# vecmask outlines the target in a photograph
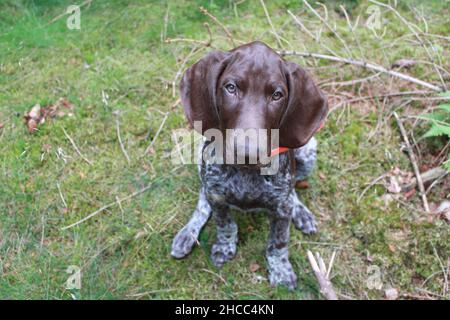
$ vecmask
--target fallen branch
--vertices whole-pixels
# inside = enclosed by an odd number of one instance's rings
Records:
[[[429,91],[421,91],[419,90],[417,91],[394,92],[389,93],[381,94],[370,96],[364,96],[351,99],[342,101],[333,106],[333,107],[330,111],[330,112],[338,108],[342,105],[346,104],[351,103],[368,100],[384,98],[399,97],[405,96],[426,95],[432,94],[435,92]],[[432,97],[427,97],[423,99],[432,99]],[[408,98],[408,99],[412,100],[415,98],[409,97]]]
[[[269,14],[266,6],[264,2],[264,0],[260,0],[260,2],[262,6],[266,17],[274,35],[275,35],[277,41],[280,48],[283,48],[283,46],[281,42],[280,37],[276,31],[276,30],[273,24]]]
[[[320,41],[320,37],[312,32],[302,23],[298,17],[293,14],[290,10],[287,10],[288,13],[293,19],[300,27],[303,31],[321,46],[330,53],[335,56],[338,56],[334,51]]]
[[[334,253],[331,261],[330,262],[328,270],[327,269],[324,262],[319,253],[316,253],[316,259],[310,250],[308,250],[307,253],[308,258],[319,284],[321,293],[324,295],[327,300],[338,300],[337,296],[335,292],[329,279],[329,275],[334,259],[335,254]]]
[[[370,182],[367,186],[358,197],[357,200],[357,204],[359,204],[362,198],[367,191],[381,180],[387,177],[388,175],[389,174],[385,173]]]
[[[129,165],[131,161],[129,156],[123,144],[120,133],[120,126],[119,121],[120,120],[116,119],[116,128],[118,140],[121,148],[121,150],[125,157],[128,163]]]
[[[437,179],[439,179],[448,174],[447,170],[441,167],[437,167],[420,174],[422,182],[425,184],[433,181]],[[417,178],[413,178],[410,182],[401,186],[402,192],[406,192],[416,187],[418,183],[417,182]]]
[[[194,43],[206,46],[208,46],[208,42],[200,40],[195,39],[183,38],[166,38],[165,43],[170,43],[183,42]]]
[[[211,30],[208,23],[206,22],[203,24],[208,33],[209,38],[208,41],[199,40],[195,39],[185,38],[167,38],[163,41],[166,43],[186,42],[190,43],[194,43],[202,45],[206,47],[211,47],[212,45],[212,35]]]
[[[207,11],[204,7],[201,7],[199,8],[202,13],[210,18],[223,29],[230,41],[233,47],[235,47],[235,43],[232,35],[228,29],[213,15]]]
[[[79,156],[86,162],[90,165],[93,165],[92,161],[91,161],[84,156],[79,149],[72,138],[70,137],[64,128],[62,128],[63,131],[68,140],[70,141],[73,147]]]
[[[153,146],[163,127],[168,117],[169,113],[168,111],[167,113],[165,113],[164,117],[155,135],[150,144],[146,149],[143,154],[143,156],[147,155],[150,150]]]
[[[406,145],[406,149],[408,153],[414,172],[416,176],[417,182],[422,199],[424,209],[428,214],[430,211],[428,201],[426,195],[425,189],[423,184],[422,177],[420,173],[415,154],[414,153],[411,145],[407,136],[406,130],[405,129],[399,117],[396,112],[393,112],[394,117],[395,117],[401,133],[404,141]]]
[[[290,55],[306,57],[310,57],[314,58],[327,60],[344,63],[357,66],[368,69],[374,70],[379,72],[388,74],[392,76],[426,87],[435,91],[438,92],[444,91],[441,88],[432,84],[399,72],[387,69],[381,66],[376,64],[370,63],[360,60],[356,60],[328,55],[313,53],[302,52],[292,51],[277,51],[282,56],[286,56]]]
[[[379,6],[384,7],[388,9],[394,13],[409,29],[414,35],[425,51],[433,64],[434,67],[444,88],[446,87],[446,84],[443,78],[441,73],[437,67],[436,63],[435,65],[435,60],[430,51],[414,28],[412,27],[410,22],[409,22],[394,8],[391,5],[383,3],[373,0],[368,0],[371,2]],[[421,29],[414,25],[416,28],[420,30]]]
[[[351,58],[352,54],[346,43],[342,38],[337,32],[337,31],[328,24],[327,20],[322,17],[306,0],[303,0],[303,3],[308,7],[310,11],[312,11],[315,16],[330,30],[342,44],[347,53]],[[326,10],[326,6],[324,5],[323,6]]]
[[[78,225],[93,217],[102,212],[116,205],[122,206],[121,205],[122,201],[123,202],[139,195],[150,189],[156,181],[157,180],[155,180],[145,187],[121,199],[116,199],[116,201],[110,203],[100,208],[94,212],[90,214],[84,218],[74,223],[67,226],[61,228],[61,230],[66,230],[73,227]]]

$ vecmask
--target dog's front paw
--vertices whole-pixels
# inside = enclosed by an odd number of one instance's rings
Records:
[[[269,279],[270,285],[274,287],[280,285],[284,285],[290,290],[294,290],[297,285],[297,279],[296,275],[293,270],[292,266],[287,257],[267,256],[268,262]]]
[[[213,263],[216,267],[221,267],[228,261],[234,258],[234,257],[236,253],[236,243],[230,242],[226,242],[228,243],[217,243],[212,246],[211,253],[211,259]]]
[[[197,241],[196,234],[188,226],[184,226],[178,233],[175,237],[172,244],[172,248],[171,255],[175,258],[179,259],[183,258],[191,252],[193,247]]]
[[[300,204],[295,206],[292,220],[296,229],[301,230],[303,233],[308,234],[313,234],[317,232],[317,224],[314,215],[304,206]]]

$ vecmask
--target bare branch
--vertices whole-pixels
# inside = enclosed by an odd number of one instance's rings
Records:
[[[77,146],[74,141],[68,134],[64,128],[62,128],[63,131],[68,140],[70,141],[73,147],[79,156],[86,162],[90,165],[94,164],[82,154],[80,150]]]
[[[139,195],[150,189],[156,181],[157,180],[155,180],[145,187],[121,199],[119,199],[104,206],[80,220],[74,223],[67,226],[61,228],[61,230],[66,230],[73,227],[78,225],[93,217],[107,209],[108,209],[116,205],[120,205],[121,207],[121,203]]]
[[[272,30],[277,40],[278,44],[281,47],[279,48],[283,48],[283,46],[281,42],[280,37],[276,31],[276,30],[273,24],[267,9],[265,4],[264,1],[265,0],[260,0],[260,2],[263,8],[265,15]]]
[[[316,259],[310,250],[308,250],[307,255],[310,263],[320,287],[321,292],[327,300],[338,300],[337,296],[327,275],[330,271],[334,259],[333,257],[331,262],[327,272],[325,265],[323,260],[318,253],[316,253],[317,261]]]
[[[399,117],[396,112],[392,112],[397,122],[404,141],[406,145],[406,149],[409,155],[410,160],[414,170],[414,172],[416,176],[417,182],[422,199],[424,208],[424,209],[428,214],[430,211],[428,201],[426,195],[425,189],[423,184],[422,177],[419,170],[415,154],[414,153],[408,138],[407,135],[406,131]]]
[[[424,81],[396,71],[386,69],[382,66],[372,63],[367,62],[360,60],[356,60],[328,55],[313,53],[300,52],[292,51],[279,51],[278,53],[283,56],[292,55],[296,56],[309,57],[328,60],[337,62],[341,62],[357,66],[368,69],[371,69],[379,72],[388,74],[392,76],[426,87],[435,91],[439,92],[443,91],[443,89],[430,83]]]
[[[352,54],[346,43],[342,38],[328,23],[309,3],[305,0],[303,0],[303,2],[322,22],[336,37],[342,44],[346,51],[349,56],[352,57]]]
[[[373,0],[368,0],[371,2],[375,4],[388,9],[394,13],[409,29],[412,32],[426,52],[428,56],[433,64],[437,73],[442,84],[444,89],[445,89],[446,85],[441,73],[437,67],[436,69],[436,65],[433,57],[428,48],[425,44],[424,42],[417,32],[411,25],[411,23],[406,20],[397,10],[390,5]],[[416,25],[415,27],[420,30]]]
[[[213,15],[207,11],[204,7],[200,7],[200,11],[205,15],[206,15],[210,18],[223,29],[225,33],[229,39],[233,47],[235,46],[235,43],[232,35],[228,29]]]

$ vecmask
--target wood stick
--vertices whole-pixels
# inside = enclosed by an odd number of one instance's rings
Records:
[[[163,127],[168,117],[169,113],[168,111],[167,113],[165,113],[164,117],[155,135],[150,144],[146,149],[143,155],[142,154],[143,158],[149,151],[153,146]]]
[[[312,268],[317,279],[320,287],[321,292],[327,300],[338,300],[337,296],[334,290],[330,281],[327,277],[327,271],[323,260],[318,253],[316,253],[318,261],[314,256],[310,250],[308,250],[307,255]],[[329,268],[331,268],[331,263]]]
[[[446,84],[443,78],[441,73],[437,67],[434,60],[435,60],[428,48],[425,44],[422,39],[416,31],[411,25],[411,23],[406,20],[397,10],[390,5],[373,0],[368,0],[371,2],[379,6],[384,7],[392,11],[410,30],[424,49],[433,64],[434,67],[438,75],[444,89],[442,90],[445,90]],[[414,24],[414,26],[420,30],[421,29],[416,26]]]
[[[64,128],[62,128],[63,131],[68,140],[70,141],[73,147],[79,156],[86,162],[90,165],[93,165],[93,163],[83,155],[77,146],[74,141],[68,134]]]
[[[394,92],[389,93],[381,94],[370,96],[364,96],[351,99],[340,102],[338,104],[334,105],[330,112],[338,108],[342,105],[355,102],[368,100],[384,98],[397,97],[409,96],[420,95],[426,95],[431,94],[434,92],[426,91],[421,91],[420,90],[416,91]],[[409,97],[408,98],[409,100],[413,100],[415,98]],[[423,99],[432,99],[431,97],[427,97]]]
[[[74,223],[67,226],[61,228],[61,230],[66,230],[73,227],[78,225],[93,217],[107,209],[108,209],[116,205],[118,205],[125,201],[137,196],[143,193],[151,188],[156,181],[157,180],[155,180],[145,187],[121,199],[119,199],[104,206],[95,211],[84,218]]]
[[[405,142],[407,151],[416,176],[417,182],[422,199],[424,209],[428,214],[430,211],[428,201],[426,196],[425,189],[423,184],[422,177],[419,170],[415,154],[414,153],[408,138],[407,135],[406,131],[399,117],[396,112],[392,112],[396,120],[403,138],[404,142]]]
[[[349,48],[346,43],[342,38],[337,32],[337,31],[332,28],[328,23],[306,0],[303,0],[303,2],[314,14],[336,37],[342,44],[347,53],[351,58],[352,56],[352,54]],[[326,10],[326,6],[323,5],[323,6]]]
[[[260,0],[260,2],[263,8],[265,15],[272,30],[276,38],[277,42],[281,49],[282,47],[283,49],[282,41],[281,43],[280,37],[276,31],[276,30],[273,24],[269,14],[266,6],[264,2],[264,0]]]
[[[200,11],[205,15],[206,15],[210,18],[223,29],[230,41],[233,47],[235,47],[235,43],[232,35],[228,29],[213,15],[207,11],[204,7],[200,7]]]
[[[369,63],[361,60],[356,60],[328,55],[313,53],[302,52],[292,51],[277,51],[282,56],[292,55],[296,56],[309,57],[327,60],[344,63],[357,66],[368,69],[375,70],[379,72],[388,74],[392,76],[426,87],[433,90],[437,92],[442,92],[443,89],[430,83],[424,81],[410,76],[399,72],[387,69],[379,65],[373,63]]]
[[[116,128],[118,139],[121,149],[121,150],[125,157],[128,163],[129,165],[131,161],[129,156],[123,144],[120,133],[120,126],[119,121],[120,120],[116,119]]]
[[[306,27],[300,20],[297,16],[296,16],[289,10],[287,10],[288,13],[293,19],[300,27],[303,31],[321,46],[331,54],[335,56],[338,56],[338,54],[327,46],[323,44],[318,36],[314,34],[308,29]]]
[[[429,170],[425,172],[420,174],[423,184],[433,181],[442,177],[447,174],[448,174],[447,170],[441,167],[437,167]],[[417,182],[417,178],[413,178],[410,182],[401,186],[402,192],[405,192],[410,190],[416,187],[418,183]]]

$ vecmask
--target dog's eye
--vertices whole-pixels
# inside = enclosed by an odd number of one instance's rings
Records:
[[[272,100],[276,101],[281,99],[283,95],[282,94],[280,91],[275,91],[272,96]]]
[[[236,91],[236,86],[234,84],[230,83],[225,86],[225,87],[227,91],[231,94],[234,94]]]

